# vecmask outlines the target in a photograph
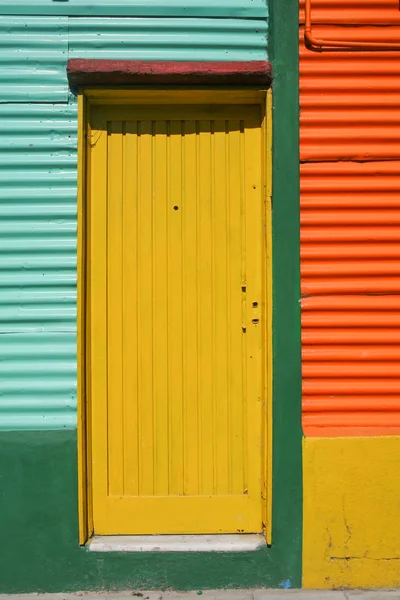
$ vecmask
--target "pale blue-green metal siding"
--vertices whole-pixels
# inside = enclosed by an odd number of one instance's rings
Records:
[[[66,66],[69,57],[192,60],[254,60],[267,58],[267,22],[265,5],[258,0],[253,3],[257,10],[263,5],[264,17],[244,19],[176,18],[171,8],[170,18],[125,17],[121,18],[30,16],[39,7],[50,7],[44,0],[20,2],[0,2],[0,428],[2,430],[76,428],[76,288],[77,104],[67,87]],[[252,0],[220,2],[202,2],[203,6],[228,7],[251,9]],[[144,2],[126,0],[114,3],[103,0],[96,4],[96,12],[117,5],[144,7]],[[183,2],[153,2],[164,15],[167,7],[183,7]],[[25,6],[25,16],[1,15],[5,5],[10,13],[12,7],[22,13]],[[77,10],[77,2],[71,1],[70,14]],[[50,6],[67,4],[52,2]]]
[[[68,47],[68,17],[23,17],[1,16],[0,24],[0,102],[68,102],[68,84],[65,77]]]
[[[45,429],[75,426],[76,422],[76,136],[76,107],[67,105],[35,104],[2,104],[0,111],[0,429]]]
[[[212,61],[231,60],[263,60],[266,56],[267,21],[260,20],[228,19],[191,19],[159,18],[155,19],[145,18],[69,18],[69,57],[113,59],[123,58],[130,59],[181,60],[208,60]]]
[[[162,16],[171,17],[194,17],[265,18],[266,10],[266,0],[90,0],[0,0],[0,14],[24,15],[107,16],[141,16],[158,17]]]

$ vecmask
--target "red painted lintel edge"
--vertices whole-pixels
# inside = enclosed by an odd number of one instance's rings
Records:
[[[272,80],[272,64],[266,61],[192,62],[160,61],[116,60],[77,59],[69,59],[67,66],[67,75],[71,87],[105,85],[158,85],[193,86],[200,85],[241,86],[262,86],[265,90],[270,87]]]

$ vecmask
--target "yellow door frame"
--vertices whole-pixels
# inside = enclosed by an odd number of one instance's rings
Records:
[[[90,437],[91,433],[90,414],[90,377],[90,353],[89,340],[90,322],[86,315],[88,290],[86,272],[86,255],[87,240],[91,230],[88,226],[88,218],[90,214],[87,201],[90,196],[88,188],[87,165],[88,148],[90,143],[88,128],[91,106],[102,104],[112,105],[125,104],[169,104],[177,101],[181,104],[259,104],[262,108],[262,133],[264,149],[263,179],[265,188],[264,201],[265,212],[264,221],[265,231],[264,244],[263,271],[265,275],[264,298],[264,338],[266,342],[264,350],[264,384],[265,392],[263,452],[266,475],[263,482],[264,497],[263,520],[267,544],[271,544],[272,484],[272,235],[271,219],[272,177],[272,102],[271,91],[255,89],[177,89],[173,90],[153,89],[112,90],[99,88],[83,90],[78,97],[78,199],[77,304],[78,418],[78,493],[79,543],[83,546],[93,533],[93,518],[92,518]]]

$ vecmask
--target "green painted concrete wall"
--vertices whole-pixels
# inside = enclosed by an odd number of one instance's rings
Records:
[[[227,587],[274,587],[285,586],[288,580],[295,584],[293,564],[282,540],[273,550],[265,548],[258,551],[245,553],[162,553],[106,554],[92,553],[78,546],[76,455],[76,433],[72,431],[0,432],[0,473],[1,477],[0,520],[2,539],[7,542],[0,566],[0,593],[75,591],[79,590],[172,588],[182,590]]]

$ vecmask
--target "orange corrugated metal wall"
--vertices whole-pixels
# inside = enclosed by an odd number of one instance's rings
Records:
[[[300,2],[301,214],[302,333],[303,337],[303,430],[307,436],[364,435],[383,435],[400,433],[400,51],[315,50],[306,48],[304,42],[304,3]],[[312,0],[313,35],[318,38],[342,40],[400,41],[400,19],[399,0]]]

